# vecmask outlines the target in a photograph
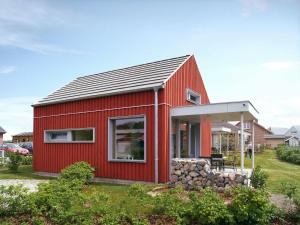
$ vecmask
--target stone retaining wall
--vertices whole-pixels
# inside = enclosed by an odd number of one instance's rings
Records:
[[[216,170],[212,170],[210,164],[210,160],[206,159],[173,159],[172,161],[171,180],[171,184],[175,185],[182,184],[189,190],[196,190],[201,189],[205,187],[210,187],[214,190],[219,192],[223,192],[226,188],[230,188],[234,187],[238,185],[242,185],[247,186],[249,181],[246,175],[242,175],[241,173],[233,172],[225,173],[227,172],[217,172]]]

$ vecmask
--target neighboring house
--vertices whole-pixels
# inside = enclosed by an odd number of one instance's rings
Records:
[[[24,132],[14,135],[12,135],[12,141],[13,143],[28,142],[32,142],[33,140],[33,132]]]
[[[289,146],[294,147],[299,146],[299,139],[297,137],[293,136],[289,137],[285,139],[285,144],[287,144]]]
[[[153,62],[97,74],[80,77],[34,104],[34,144],[35,148],[33,162],[34,171],[58,173],[65,167],[77,161],[86,161],[96,168],[95,173],[96,177],[124,180],[137,180],[151,182],[166,182],[170,180],[171,159],[187,157],[206,157],[211,155],[211,122],[224,120],[235,121],[242,119],[250,121],[257,119],[255,109],[249,101],[229,102],[210,104],[204,84],[193,55],[179,57]]]
[[[269,130],[273,133],[270,135],[266,135],[265,137],[267,141],[267,145],[271,147],[271,148],[275,148],[279,145],[282,144],[286,144],[290,146],[299,146],[300,144],[300,126],[292,126],[290,129],[286,128],[274,127],[270,127]]]
[[[300,125],[295,125],[293,126],[285,132],[285,135],[288,137],[296,137],[299,141],[300,137]]]
[[[282,144],[284,144],[286,139],[287,139],[285,135],[279,134],[268,134],[270,135],[265,135],[266,143],[267,147],[274,149],[275,148],[279,145]]]
[[[239,142],[240,138],[240,127],[239,127],[227,122],[222,121],[220,122],[213,122],[212,125],[212,144],[213,150],[217,151],[215,152],[223,153],[223,151],[235,150],[239,150],[240,148]],[[249,142],[249,139],[251,135],[252,134],[246,131],[244,133],[246,143]]]
[[[3,136],[6,132],[0,125],[0,144],[3,144]]]
[[[267,144],[267,140],[265,138],[266,135],[272,134],[272,132],[271,131],[267,129],[263,126],[256,122],[254,124],[254,143],[256,147],[261,147],[259,146],[265,145]],[[246,122],[245,121],[244,126],[245,131],[251,134],[248,140],[248,142],[251,142],[252,138],[252,131],[253,123],[251,122]],[[236,126],[238,126],[240,129],[240,123],[237,123]]]

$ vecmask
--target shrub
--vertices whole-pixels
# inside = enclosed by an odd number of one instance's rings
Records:
[[[191,213],[194,222],[197,222],[197,224],[205,225],[214,224],[212,225],[232,224],[233,222],[233,216],[231,215],[224,202],[216,193],[209,189],[205,189],[203,193],[203,196],[199,197],[194,193],[190,194],[192,208]]]
[[[89,165],[88,163],[84,162],[77,162],[63,169],[59,177],[61,179],[66,179],[71,181],[74,180],[78,180],[84,183],[85,184],[87,184],[91,182],[94,176],[93,171],[94,173],[94,168]]]
[[[145,185],[137,183],[135,183],[130,186],[128,191],[128,195],[131,196],[141,199],[147,198],[150,196],[147,193],[147,189]]]
[[[233,190],[233,198],[231,204],[229,205],[229,209],[234,217],[235,223],[243,225],[261,225],[268,224],[271,219],[272,213],[272,206],[269,201],[267,192],[262,189],[253,190],[247,187],[240,187]]]
[[[60,179],[62,180],[56,180],[48,182],[50,183],[41,184],[37,193],[35,193],[33,197],[36,208],[35,215],[40,215],[46,218],[50,221],[55,224],[80,224],[79,221],[83,222],[82,221],[81,214],[86,212],[83,206],[86,199],[84,195],[81,192],[83,186],[81,181],[75,179],[74,181]],[[86,216],[86,220],[90,219]]]
[[[276,151],[277,157],[281,160],[296,164],[300,165],[300,147],[291,147],[284,145],[280,145],[277,149]]]
[[[164,215],[175,218],[178,225],[179,224],[188,224],[188,221],[190,221],[189,213],[190,209],[190,204],[182,199],[183,193],[183,189],[181,188],[177,188],[170,190],[167,192],[162,193],[154,198],[154,206],[152,210],[152,212],[156,215]]]
[[[23,156],[22,159],[22,165],[32,165],[32,156]]]
[[[33,208],[33,203],[31,200],[29,192],[28,194],[28,189],[27,189],[20,185],[16,185],[18,186],[0,186],[0,217],[5,216],[16,216],[25,214],[30,213],[32,208]]]
[[[268,175],[262,170],[260,166],[256,166],[252,173],[250,178],[252,186],[255,188],[264,188],[266,187],[266,183],[268,178]]]
[[[20,153],[18,152],[7,152],[6,154],[9,158],[9,160],[7,164],[7,165],[9,169],[10,170],[15,172],[17,171],[19,167],[22,162],[22,157]]]

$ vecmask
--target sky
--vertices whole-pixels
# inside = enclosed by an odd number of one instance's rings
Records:
[[[289,127],[300,123],[300,0],[190,0],[180,1],[136,0],[88,1],[48,0],[0,0],[0,124],[7,132],[4,139],[10,139],[12,134],[27,131],[32,131],[33,115],[31,104],[44,97],[80,75],[86,75],[148,62],[190,54],[194,54],[203,78],[211,102],[250,100],[259,111],[259,122],[266,127]]]

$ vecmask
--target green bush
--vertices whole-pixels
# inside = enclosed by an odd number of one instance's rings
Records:
[[[128,195],[131,196],[141,199],[147,198],[150,196],[147,193],[147,189],[145,185],[139,183],[135,183],[130,186],[128,191]]]
[[[276,153],[277,157],[281,160],[296,164],[300,165],[300,147],[290,147],[285,145],[281,145],[277,148]]]
[[[33,197],[36,208],[35,214],[43,217],[55,224],[79,224],[85,221],[91,221],[91,217],[87,215],[87,208],[83,207],[86,200],[87,202],[87,196],[82,193],[83,185],[81,181],[76,179],[72,181],[63,179],[59,180],[50,181],[49,183],[41,184],[37,193],[35,193]],[[81,214],[85,214],[85,218],[82,218]]]
[[[6,156],[9,157],[9,161],[8,161],[7,165],[9,169],[10,170],[14,172],[16,172],[21,164],[22,162],[22,157],[20,153],[16,152],[8,152],[7,151]]]
[[[267,181],[268,177],[268,176],[261,168],[261,166],[256,166],[252,173],[250,178],[252,186],[255,188],[265,188],[266,186]]]
[[[203,196],[199,197],[194,193],[190,194],[191,202],[192,207],[191,214],[193,221],[197,223],[198,224],[204,225],[208,225],[212,224],[214,225],[231,224],[233,223],[233,217],[230,213],[225,204],[223,199],[220,198],[216,193],[209,189],[205,189],[203,193]]]
[[[170,217],[172,217],[176,219],[177,224],[189,224],[190,218],[189,214],[190,210],[190,203],[187,202],[182,199],[183,194],[183,189],[181,188],[176,188],[170,190],[166,192],[164,192],[157,196],[152,200],[154,200],[153,204],[154,204],[152,211],[155,215],[166,215]]]
[[[94,177],[94,168],[89,165],[88,163],[84,162],[77,162],[63,169],[59,177],[60,179],[64,179],[72,181],[73,180],[78,180],[86,184],[90,183]]]
[[[272,217],[273,206],[270,204],[267,192],[262,189],[253,190],[247,187],[239,187],[233,190],[233,198],[231,204],[229,205],[229,209],[233,216],[236,223],[242,225],[264,225],[269,223]]]
[[[33,208],[33,203],[31,200],[29,192],[28,194],[28,189],[27,189],[20,185],[16,185],[18,186],[0,186],[0,217],[5,216],[16,216],[25,214],[30,213],[32,208]]]
[[[26,156],[22,156],[22,165],[32,165],[32,156],[28,156],[30,155]]]

